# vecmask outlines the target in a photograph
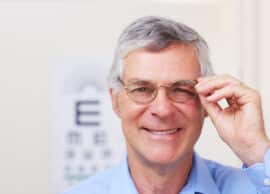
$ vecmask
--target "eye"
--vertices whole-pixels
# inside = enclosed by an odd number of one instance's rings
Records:
[[[139,86],[141,87],[136,87],[131,90],[131,92],[132,92],[135,93],[133,92],[144,93],[152,93],[153,92],[153,88],[152,87],[144,86]]]
[[[191,91],[191,90],[179,87],[175,87],[172,89],[173,93],[187,95],[194,96],[195,94],[195,92]]]

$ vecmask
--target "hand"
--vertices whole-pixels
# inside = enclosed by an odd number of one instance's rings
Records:
[[[202,105],[216,128],[219,135],[225,143],[227,143],[236,154],[245,164],[249,166],[255,163],[263,161],[263,157],[266,151],[270,146],[270,141],[267,137],[264,128],[260,96],[256,90],[250,88],[242,83],[238,80],[228,75],[223,75],[219,76],[212,76],[199,78],[198,83],[195,87],[199,95]],[[222,99],[226,99],[229,107],[223,108],[217,103]]]

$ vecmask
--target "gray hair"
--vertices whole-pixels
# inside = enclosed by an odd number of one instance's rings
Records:
[[[198,60],[200,64],[201,68],[201,75],[205,76],[214,74],[210,60],[209,55],[209,51],[208,46],[206,42],[196,31],[189,27],[181,23],[168,19],[161,17],[150,16],[146,16],[138,19],[125,28],[119,38],[117,46],[115,52],[113,62],[108,78],[110,88],[115,89],[119,88],[119,79],[123,72],[123,61],[126,56],[131,52],[137,49],[145,48],[151,51],[159,51],[167,47],[173,43],[183,43],[190,44],[196,48],[198,55]]]

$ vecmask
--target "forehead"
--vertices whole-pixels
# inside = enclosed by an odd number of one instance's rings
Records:
[[[195,79],[200,76],[200,66],[199,64],[196,50],[193,46],[185,44],[174,44],[160,51],[155,51],[155,52],[144,49],[140,49],[133,51],[126,56],[124,60],[123,79],[139,79],[153,81],[167,82],[171,82],[182,79]]]

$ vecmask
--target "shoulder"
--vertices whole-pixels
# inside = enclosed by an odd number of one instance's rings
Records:
[[[204,159],[203,159],[206,165],[211,173],[211,174],[215,180],[217,180],[221,178],[226,179],[226,177],[230,177],[234,176],[238,177],[239,176],[245,176],[242,171],[241,169],[225,165],[222,164],[215,161]]]
[[[242,191],[247,191],[247,193],[253,193],[252,191],[255,189],[254,186],[247,175],[242,169],[224,165],[214,161],[204,159],[206,166],[207,166],[212,177],[220,191],[225,191],[228,193],[229,190],[231,194],[232,193],[239,192],[239,188]]]
[[[113,179],[117,176],[118,170],[117,172],[117,167],[115,167],[99,172],[96,174],[79,183],[78,185],[74,186],[67,191],[62,194],[90,194],[88,193],[95,194],[107,194],[110,189]]]

